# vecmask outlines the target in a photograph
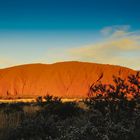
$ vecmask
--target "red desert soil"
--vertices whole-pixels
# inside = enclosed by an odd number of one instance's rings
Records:
[[[4,69],[0,69],[0,97],[4,99],[9,98],[34,98],[38,96],[43,96],[47,94],[58,96],[65,98],[82,98],[86,97],[90,86],[94,83],[98,81],[99,79],[104,83],[113,83],[112,79],[112,75],[119,76],[122,78],[126,78],[130,74],[134,74],[137,72],[133,70],[128,68],[117,66],[92,63],[80,62],[60,62],[62,63],[46,64],[32,64],[17,66],[9,68]]]

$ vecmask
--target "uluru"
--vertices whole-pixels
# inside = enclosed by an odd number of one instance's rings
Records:
[[[63,62],[51,64],[30,64],[17,66],[3,69],[0,70],[0,97],[3,98],[34,98],[38,96],[44,96],[48,94],[55,96],[58,96],[64,98],[82,98],[86,97],[89,89],[92,84],[95,83],[100,80],[103,83],[107,83],[105,84],[112,83],[113,81],[112,76],[119,76],[122,78],[126,78],[130,74],[134,74],[137,72],[131,69],[119,66],[93,63],[81,62],[72,61],[70,62]]]

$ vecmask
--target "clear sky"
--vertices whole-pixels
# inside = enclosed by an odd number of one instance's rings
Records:
[[[135,69],[140,69],[140,0],[0,0],[0,68],[16,65],[28,63],[51,63],[61,61],[69,61],[73,60],[84,61],[99,63],[105,63],[126,66]]]

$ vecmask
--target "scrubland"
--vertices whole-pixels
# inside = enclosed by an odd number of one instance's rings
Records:
[[[0,103],[0,140],[139,140],[140,138],[140,79],[139,74],[135,75],[130,75],[127,80],[122,79],[119,77],[113,77],[114,81],[114,85],[106,85],[99,82],[94,84],[90,87],[89,92],[87,98],[79,101],[70,101],[64,102],[61,98],[48,95],[44,97],[37,97],[36,101],[28,102],[18,102]]]

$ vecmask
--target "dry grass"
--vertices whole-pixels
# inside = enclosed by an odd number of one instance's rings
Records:
[[[9,132],[10,131],[18,126],[22,120],[22,116],[21,112],[16,112],[14,113],[8,113],[10,114],[4,113],[0,113],[0,139],[2,140],[6,140],[8,136]]]
[[[36,99],[0,99],[0,103],[21,103],[19,102],[27,103],[30,102],[28,103],[35,102],[36,102]]]
[[[8,114],[4,113],[0,113],[0,121],[1,119],[0,124],[0,129],[5,128],[6,129],[10,127],[13,128],[17,126],[20,122],[22,117],[22,114],[20,112],[16,112],[14,113],[10,113]]]
[[[24,113],[30,115],[28,114],[32,114],[42,109],[41,108],[40,106],[32,106],[24,105],[23,108]]]

